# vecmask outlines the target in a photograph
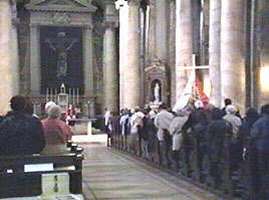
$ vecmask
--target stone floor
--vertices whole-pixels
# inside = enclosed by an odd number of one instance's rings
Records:
[[[83,173],[83,188],[86,199],[119,200],[140,200],[144,199],[147,200],[151,199],[156,200],[214,200],[218,198],[212,194],[194,186],[189,183],[182,180],[150,166],[127,155],[114,150],[109,149],[103,144],[95,144],[84,145],[85,151],[85,157]]]

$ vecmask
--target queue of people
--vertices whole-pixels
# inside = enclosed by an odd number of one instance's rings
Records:
[[[60,120],[61,114],[62,112],[60,107],[53,102],[48,102],[45,106],[45,110],[47,117],[41,121],[33,112],[33,105],[30,99],[26,97],[18,95],[11,98],[10,103],[11,111],[4,116],[0,117],[0,155],[19,155],[38,154],[45,151],[49,149],[53,146],[60,145],[64,146],[71,137],[72,133],[70,128],[64,121]]]
[[[232,190],[235,194],[240,181],[249,192],[249,199],[269,200],[269,194],[269,105],[263,105],[260,114],[253,108],[248,108],[245,117],[241,117],[239,110],[232,103],[231,99],[225,99],[225,108],[221,109],[210,105],[205,106],[201,101],[196,101],[191,109],[187,109],[181,110],[176,113],[169,110],[163,103],[158,110],[153,110],[148,107],[144,109],[123,109],[119,116],[112,114],[106,114],[106,121],[107,131],[111,139],[110,145],[120,149],[142,157],[161,166],[169,168],[203,183],[207,184],[216,189]]]

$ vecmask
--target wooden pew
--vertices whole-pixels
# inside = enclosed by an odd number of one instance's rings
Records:
[[[43,154],[20,156],[0,156],[0,198],[25,197],[23,198],[29,197],[38,196],[42,195],[42,177],[51,175],[55,180],[48,184],[54,184],[54,190],[53,192],[57,195],[59,185],[57,177],[62,175],[69,176],[69,189],[70,193],[75,194],[82,194],[82,163],[83,157],[82,153],[83,149],[74,144],[69,144],[69,148],[67,148],[65,152],[54,153],[49,155]]]

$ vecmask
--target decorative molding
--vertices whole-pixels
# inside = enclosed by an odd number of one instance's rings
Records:
[[[92,22],[91,15],[90,13],[80,13],[60,12],[40,12],[32,11],[31,13],[30,20],[30,24],[40,25],[49,26],[67,26],[65,25],[72,26],[82,27],[87,26],[92,26]]]
[[[54,12],[52,19],[53,23],[58,24],[69,24],[71,23],[71,19],[69,14],[68,13],[56,12],[55,14]]]
[[[55,12],[85,12],[92,13],[96,11],[97,9],[97,7],[93,6],[90,2],[88,3],[84,3],[83,1],[77,0],[31,0],[31,2],[25,6],[27,10],[33,11],[50,12],[48,11]]]
[[[119,23],[114,21],[104,21],[102,24],[105,29],[114,29],[118,27],[119,25]]]

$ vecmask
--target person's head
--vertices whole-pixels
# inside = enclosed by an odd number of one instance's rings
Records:
[[[48,110],[52,107],[56,105],[56,103],[52,101],[50,101],[46,103],[45,106],[45,111],[48,115]]]
[[[134,112],[139,112],[140,111],[140,107],[138,106],[136,106],[134,110],[136,111]]]
[[[26,98],[26,105],[24,110],[25,112],[26,113],[30,115],[33,115],[34,111],[33,103],[32,102],[30,98]]]
[[[249,118],[258,118],[259,116],[258,111],[254,108],[248,108],[246,112],[246,117]]]
[[[204,106],[203,102],[200,100],[198,100],[194,102],[194,107],[197,109],[202,109]]]
[[[269,104],[266,104],[262,106],[261,109],[261,114],[264,114],[269,115]]]
[[[227,97],[224,101],[225,106],[231,105],[232,104],[232,100],[228,98]]]
[[[52,119],[56,119],[61,117],[61,107],[57,105],[55,105],[51,106],[48,110],[48,117]]]
[[[237,108],[233,105],[228,105],[225,110],[227,114],[236,114],[237,110]]]
[[[163,103],[159,106],[159,110],[163,110],[168,108],[167,107],[165,103]]]
[[[24,110],[26,106],[26,101],[25,97],[18,95],[17,96],[13,96],[10,100],[10,106],[13,111],[24,111]]]

